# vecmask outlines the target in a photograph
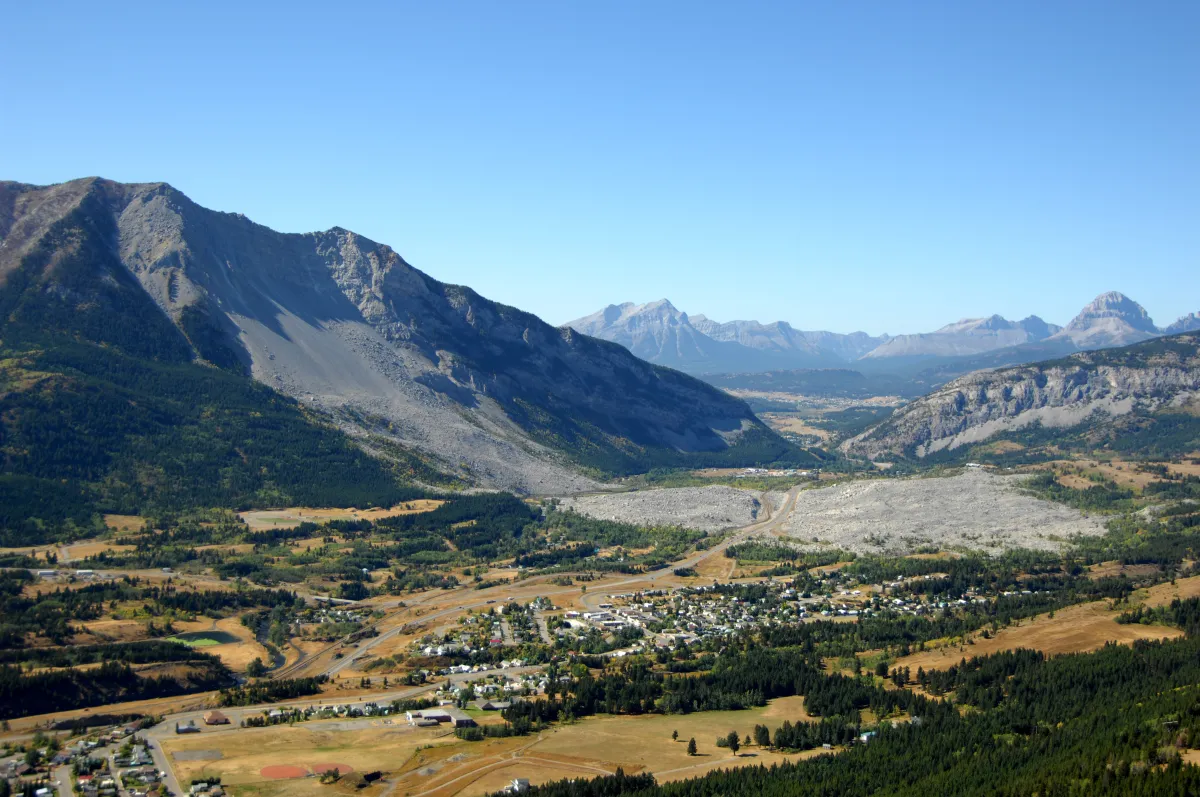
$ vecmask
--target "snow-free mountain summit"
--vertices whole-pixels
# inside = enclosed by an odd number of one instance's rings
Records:
[[[696,374],[741,373],[791,369],[844,368],[849,364],[865,373],[913,373],[929,368],[930,383],[981,368],[1033,361],[1080,351],[1132,344],[1165,334],[1189,331],[1200,326],[1200,317],[1193,313],[1160,330],[1138,303],[1117,291],[1099,295],[1063,328],[1034,315],[1015,322],[997,315],[981,318],[964,318],[927,333],[872,336],[862,332],[845,334],[823,331],[801,331],[784,321],[763,324],[756,321],[718,322],[678,310],[666,299],[648,303],[614,305],[564,325],[589,335],[619,343],[643,359]]]

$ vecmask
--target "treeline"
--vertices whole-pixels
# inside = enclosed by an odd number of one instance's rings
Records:
[[[552,683],[545,700],[517,702],[501,713],[508,722],[535,729],[551,722],[602,713],[634,715],[652,713],[680,714],[704,711],[729,711],[765,705],[769,699],[804,694],[806,710],[816,716],[842,716],[856,723],[859,711],[869,708],[878,716],[886,716],[898,710],[926,709],[925,699],[907,692],[883,690],[869,679],[827,675],[821,670],[819,660],[798,649],[783,650],[754,648],[711,658],[712,668],[686,675],[667,674],[654,670],[646,661],[630,661],[592,676],[591,672],[572,679],[564,688]]]
[[[154,586],[129,577],[77,587],[64,587],[34,595],[24,595],[24,589],[33,579],[27,571],[4,571],[0,576],[0,650],[24,645],[27,635],[34,634],[60,644],[66,643],[75,632],[73,621],[84,622],[99,619],[113,603],[142,602],[142,609],[154,617],[170,612],[213,613],[260,606],[292,605],[296,599],[295,594],[287,591],[254,589],[237,591],[179,590],[172,586]]]
[[[1045,660],[1020,656],[970,667],[979,695],[999,688],[1004,698],[989,708],[960,713],[941,701],[929,701],[911,712],[911,723],[882,723],[869,744],[856,744],[843,753],[765,767],[757,766],[715,772],[700,778],[653,786],[640,784],[616,793],[653,797],[715,797],[719,795],[752,794],[773,797],[808,794],[866,797],[873,795],[1067,795],[1100,794],[1130,797],[1200,793],[1200,768],[1183,764],[1182,753],[1200,738],[1200,707],[1195,698],[1195,685],[1200,682],[1200,642],[1193,637],[1177,641],[1107,647],[1095,653],[1064,655]]]
[[[1166,607],[1150,607],[1140,606],[1117,617],[1116,622],[1125,624],[1134,623],[1171,625],[1182,629],[1189,636],[1200,636],[1200,597],[1183,600],[1176,598]]]
[[[222,688],[232,681],[225,668],[208,657],[197,656],[184,673],[143,677],[137,674],[126,661],[105,661],[98,667],[86,669],[73,668],[24,672],[20,666],[0,665],[0,719],[6,719],[144,699],[179,695]]]
[[[566,779],[530,787],[522,793],[536,797],[612,797],[625,794],[635,794],[654,788],[656,784],[653,774],[648,772],[635,775],[626,775],[619,766],[612,775],[601,776],[590,780]],[[502,791],[493,793],[492,797],[504,797],[512,792]]]
[[[326,675],[316,677],[262,681],[222,690],[219,696],[219,705],[227,707],[252,705],[299,698],[320,693],[322,685],[328,680]]]
[[[1055,501],[1085,511],[1101,511],[1105,512],[1128,511],[1136,508],[1135,500],[1137,496],[1132,489],[1119,487],[1114,481],[1106,480],[1083,489],[1070,488],[1058,482],[1056,474],[1052,471],[1043,471],[1029,478],[1024,485],[1025,489],[1044,499]]]
[[[0,665],[21,664],[34,668],[69,667],[111,661],[132,664],[141,664],[155,662],[202,662],[219,663],[219,657],[198,651],[184,643],[165,640],[150,640],[146,641],[95,645],[24,648],[0,650]]]
[[[843,745],[854,741],[861,733],[861,724],[839,716],[821,718],[818,722],[800,722],[793,724],[786,720],[772,733],[767,725],[755,725],[754,738],[759,747],[772,747],[777,749],[803,751],[827,745]]]
[[[829,551],[802,551],[782,543],[757,541],[751,541],[729,546],[724,553],[727,558],[746,561],[768,562],[786,562],[796,567],[806,569],[824,566],[855,559],[855,553],[837,550]]]

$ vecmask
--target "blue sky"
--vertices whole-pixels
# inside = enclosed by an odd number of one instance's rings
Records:
[[[682,309],[716,318],[785,319],[802,328],[896,333],[928,330],[963,316],[1036,314],[1062,324],[1097,293],[1116,288],[1141,302],[1161,325],[1200,307],[1200,6],[1194,2],[847,2],[714,3],[630,1],[514,3],[19,3],[6,7],[0,59],[0,178],[44,184],[94,174],[125,181],[168,181],[202,204],[291,232],[344,226],[393,246],[419,269],[560,323],[612,303],[668,297]]]

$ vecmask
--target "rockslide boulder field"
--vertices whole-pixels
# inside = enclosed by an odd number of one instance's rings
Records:
[[[165,314],[180,338],[163,345],[189,347],[195,359],[247,375],[328,414],[358,439],[423,451],[439,468],[481,485],[537,494],[561,494],[596,488],[595,478],[654,466],[713,462],[736,465],[781,455],[804,456],[764,427],[745,403],[689,376],[639,360],[621,346],[550,326],[529,313],[485,299],[467,287],[441,283],[411,266],[390,248],[338,227],[315,233],[279,233],[237,214],[206,210],[166,183],[128,184],[90,178],[45,187],[0,181],[0,284],[38,306],[35,322],[95,342],[137,314]],[[68,254],[88,252],[82,265]]]

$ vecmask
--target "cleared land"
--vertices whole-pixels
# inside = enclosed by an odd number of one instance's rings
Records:
[[[961,659],[1021,648],[1038,650],[1048,655],[1088,652],[1098,649],[1108,642],[1128,644],[1145,639],[1170,639],[1182,636],[1182,630],[1160,625],[1120,624],[1114,621],[1124,610],[1114,610],[1103,600],[1068,607],[1054,612],[1052,616],[1048,613],[1000,630],[988,640],[977,634],[971,635],[972,644],[950,644],[897,659],[895,666],[908,667],[915,673],[918,668],[941,669],[958,663]],[[1186,599],[1200,594],[1200,576],[1177,580],[1176,584],[1160,584],[1146,591],[1143,602],[1149,606],[1163,606],[1177,597]]]
[[[833,434],[829,431],[809,424],[808,419],[792,413],[766,412],[759,415],[760,419],[776,432],[788,432],[800,435],[808,435],[817,437],[826,442]]]
[[[655,489],[632,492],[581,496],[562,500],[562,506],[586,515],[600,519],[647,525],[678,525],[710,532],[749,525],[757,519],[762,506],[762,493],[725,486],[715,486]]]
[[[202,775],[220,775],[224,783],[233,786],[264,782],[278,788],[277,794],[292,794],[304,781],[280,781],[261,771],[273,766],[295,766],[307,773],[315,764],[336,761],[361,772],[400,766],[414,754],[418,747],[446,740],[446,729],[413,729],[401,719],[387,726],[383,720],[313,722],[256,729],[233,729],[205,732],[193,736],[167,737],[162,743],[182,784]],[[205,750],[205,758],[195,756]],[[450,734],[449,741],[459,741]]]
[[[441,505],[444,501],[431,499],[419,499],[387,509],[377,508],[368,509],[295,507],[275,510],[260,510],[241,513],[240,517],[251,529],[255,530],[295,528],[304,522],[325,523],[334,520],[372,520],[406,514],[413,514],[431,511]]]
[[[252,631],[241,623],[239,618],[231,617],[215,621],[201,620],[194,622],[175,622],[176,637],[195,647],[202,652],[218,656],[228,668],[236,672],[243,672],[254,658],[260,658],[265,662],[271,662],[271,656],[264,646],[257,642]]]
[[[800,492],[783,529],[801,545],[814,544],[865,553],[908,554],[924,548],[984,550],[993,553],[1012,548],[1060,549],[1075,535],[1099,535],[1104,532],[1102,520],[1085,516],[1071,508],[1034,498],[1019,491],[1020,476],[997,476],[973,469],[954,477],[863,480]]]

